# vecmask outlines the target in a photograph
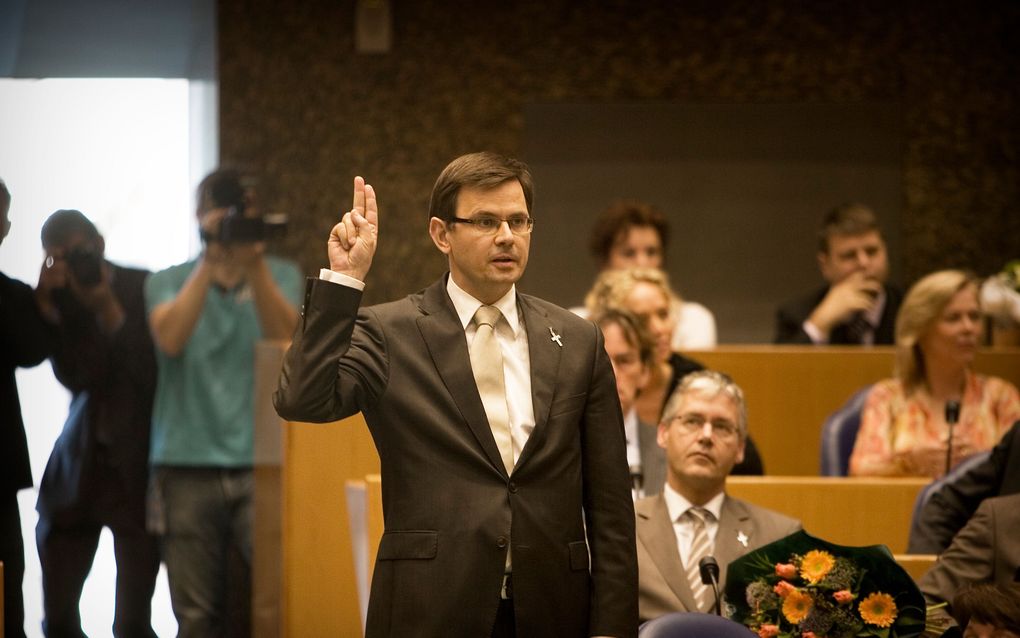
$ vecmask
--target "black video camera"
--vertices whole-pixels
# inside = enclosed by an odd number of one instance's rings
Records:
[[[102,276],[102,255],[91,247],[77,246],[65,256],[70,271],[78,284],[85,288],[92,288],[100,283]]]
[[[286,234],[287,224],[287,217],[282,214],[271,214],[260,217],[249,217],[244,214],[244,204],[240,206],[234,206],[229,209],[227,215],[222,219],[218,233],[218,241],[224,244],[239,244],[266,241],[282,237]]]
[[[245,215],[245,204],[241,202],[230,207],[220,223],[219,227],[215,233],[202,231],[202,239],[208,242],[218,242],[222,244],[240,244],[260,242],[279,238],[285,236],[288,222],[287,216],[282,214],[271,214],[260,217],[250,217]]]

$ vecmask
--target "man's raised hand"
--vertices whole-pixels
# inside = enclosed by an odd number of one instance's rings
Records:
[[[363,282],[369,270],[376,249],[378,230],[378,208],[374,189],[359,176],[354,178],[354,195],[352,209],[344,214],[340,222],[332,228],[328,242],[328,254],[331,270],[347,275]]]

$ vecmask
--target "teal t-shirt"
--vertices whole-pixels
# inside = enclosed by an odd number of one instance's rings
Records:
[[[262,337],[251,288],[245,285],[233,291],[226,291],[212,285],[209,289],[199,319],[189,340],[179,356],[171,357],[157,349],[158,379],[153,414],[150,454],[150,462],[155,465],[245,467],[253,464],[254,394],[254,347]],[[147,311],[176,297],[198,261],[193,260],[150,275],[145,286]],[[293,262],[273,257],[265,257],[272,277],[284,295],[296,308],[300,307],[304,279]]]

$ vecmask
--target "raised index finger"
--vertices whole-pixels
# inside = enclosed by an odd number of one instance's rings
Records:
[[[354,179],[354,191],[352,208],[360,214],[364,215],[365,211],[365,180],[360,176],[356,176]]]
[[[378,210],[376,196],[374,189],[371,185],[365,185],[364,194],[365,204],[364,215],[369,224],[378,228]]]

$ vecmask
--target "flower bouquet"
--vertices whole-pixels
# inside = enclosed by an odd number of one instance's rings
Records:
[[[817,539],[802,531],[762,547],[732,562],[728,567],[725,591],[725,610],[732,619],[747,626],[762,638],[844,638],[874,636],[880,638],[906,638],[920,635],[925,629],[926,610],[924,598],[911,578],[895,561],[885,546],[855,547],[840,546]]]

